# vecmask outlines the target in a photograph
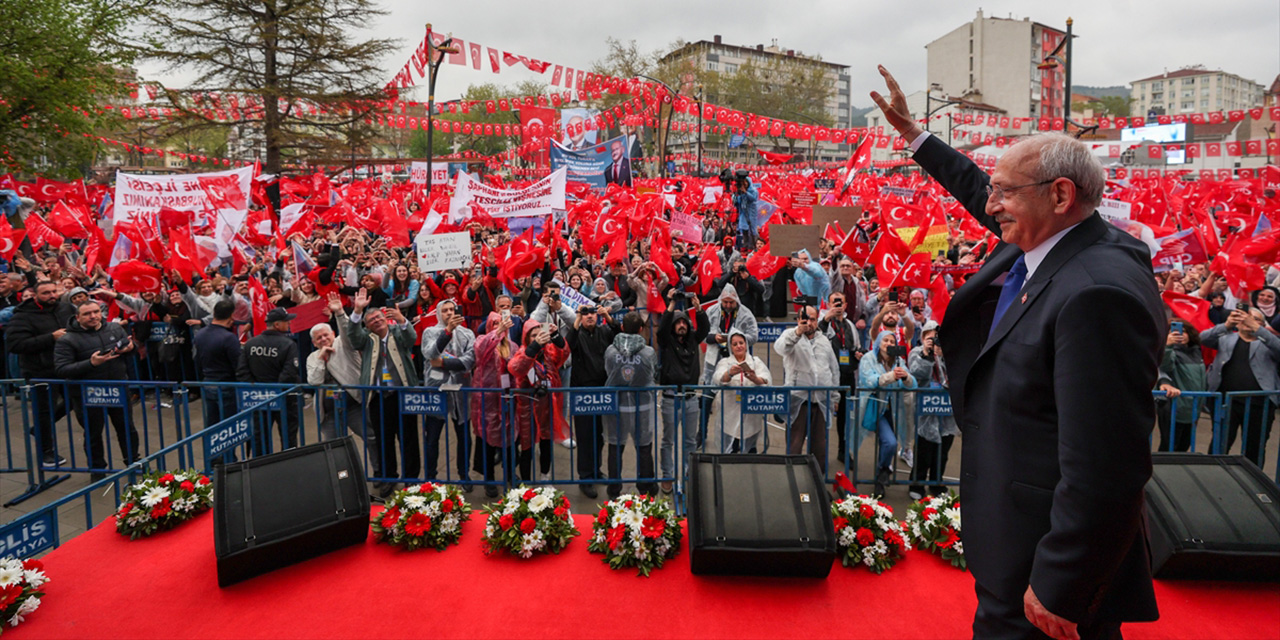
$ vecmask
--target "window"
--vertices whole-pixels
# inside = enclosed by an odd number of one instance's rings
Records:
[[[718,71],[718,67],[719,67],[718,63],[714,62],[708,62],[707,65],[708,70],[713,71]]]
[[[724,71],[727,73],[733,73],[737,71],[739,65],[730,63],[724,63]]]
[[[1209,106],[1209,100],[1207,99],[1203,99],[1200,104],[1202,109],[1207,109]]]
[[[1186,85],[1190,85],[1195,84],[1195,77],[1191,77],[1189,78],[1184,79],[1183,84]]]
[[[1194,106],[1194,101],[1183,101],[1181,108],[1184,110],[1191,110]]]

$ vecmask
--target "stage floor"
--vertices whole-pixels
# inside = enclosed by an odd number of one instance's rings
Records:
[[[217,587],[211,512],[169,532],[134,542],[116,533],[111,518],[43,558],[50,580],[41,608],[13,632],[15,638],[478,638],[866,638],[885,639],[968,638],[975,601],[971,577],[924,552],[911,552],[897,567],[882,575],[835,566],[828,580],[703,577],[690,574],[687,548],[649,579],[630,571],[613,571],[586,549],[591,516],[574,516],[582,533],[559,555],[526,560],[483,554],[480,542],[482,514],[465,525],[462,543],[445,551],[402,552],[370,541],[223,589]],[[1280,584],[1222,583],[1168,581],[1156,583],[1162,617],[1157,623],[1124,625],[1126,638],[1280,638]]]

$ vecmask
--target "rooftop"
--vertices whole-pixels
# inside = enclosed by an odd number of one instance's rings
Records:
[[[1222,73],[1227,73],[1219,69],[1207,69],[1202,66],[1196,66],[1179,69],[1174,71],[1165,71],[1164,73],[1134,81],[1130,84],[1142,82],[1165,79],[1186,77],[1204,75]]]
[[[850,66],[822,60],[818,58],[803,55],[803,53],[788,49],[782,49],[778,47],[775,40],[773,45],[767,47],[762,44],[758,44],[753,47],[723,43],[721,35],[715,35],[713,41],[704,40],[688,43],[663,56],[659,61],[665,61],[682,56],[686,53],[702,46],[709,46],[721,47],[739,52],[743,54],[766,54],[785,59],[796,59],[811,62],[839,70],[847,70]]]

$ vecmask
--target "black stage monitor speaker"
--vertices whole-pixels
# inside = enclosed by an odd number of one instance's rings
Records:
[[[349,436],[215,468],[214,532],[219,586],[225,586],[347,546],[362,543],[367,539],[370,502],[360,458],[353,439]]]
[[[1280,488],[1251,462],[1242,456],[1206,455],[1191,453],[1153,453],[1153,475],[1145,489],[1154,577],[1163,579],[1176,578],[1226,580],[1276,580],[1280,573]]]
[[[735,455],[693,454],[690,470],[689,525],[691,566],[694,574],[714,574],[808,577],[826,578],[836,558],[836,542],[830,510],[830,500],[816,459],[811,455]]]

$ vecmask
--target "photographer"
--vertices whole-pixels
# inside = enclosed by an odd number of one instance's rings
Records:
[[[604,359],[605,350],[612,344],[615,329],[610,325],[608,312],[598,307],[585,305],[579,308],[573,326],[569,328],[566,340],[574,363],[570,370],[570,387],[604,387],[607,381]],[[577,472],[581,480],[603,479],[600,463],[604,445],[602,417],[597,415],[579,415],[573,417],[575,438],[578,446]],[[594,484],[583,484],[581,490],[588,498],[595,499],[598,495]]]
[[[839,368],[838,384],[842,389],[836,410],[836,419],[838,442],[838,459],[841,466],[848,466],[848,452],[846,439],[847,401],[857,383],[858,364],[864,352],[855,327],[849,319],[846,294],[838,292],[831,294],[828,300],[829,308],[818,324],[818,328],[828,338],[836,357]]]
[[[57,340],[54,346],[54,368],[56,377],[77,380],[129,381],[128,368],[121,356],[134,351],[134,344],[123,327],[117,323],[104,321],[101,304],[89,300],[79,306],[66,334]],[[130,463],[138,459],[139,435],[126,414],[126,408],[85,408],[82,390],[73,387],[70,393],[74,410],[85,423],[87,433],[87,448],[92,469],[108,469],[103,432],[108,416],[113,426],[125,462]],[[90,479],[96,481],[106,476],[101,472],[93,472]]]
[[[708,316],[700,307],[698,298],[674,288],[667,291],[668,306],[659,323],[656,334],[656,341],[662,366],[658,373],[658,385],[683,387],[698,385],[699,379],[698,358],[700,354],[700,344],[706,337],[711,327]],[[677,433],[682,433],[681,457],[687,457],[697,446],[697,422],[700,408],[694,391],[678,390],[664,390],[662,404],[663,432],[659,455],[660,473],[663,478],[675,477],[677,470],[675,466],[675,441]],[[671,483],[663,481],[660,486],[664,494],[672,491]],[[691,323],[685,304],[696,312],[696,322]],[[676,416],[677,395],[682,402],[681,415]]]
[[[709,331],[704,341],[707,345],[704,361],[701,384],[705,386],[714,385],[713,376],[716,366],[720,360],[729,355],[728,338],[730,332],[735,329],[746,335],[749,350],[753,348],[758,338],[758,328],[756,320],[750,313],[741,309],[739,295],[733,286],[724,286],[717,303],[706,310]],[[697,443],[700,448],[704,444],[713,396],[709,392],[704,392],[701,402],[701,414],[697,436]]]
[[[731,270],[725,274],[723,278],[712,285],[712,290],[722,289],[726,285],[731,285],[736,289],[743,306],[747,308],[754,316],[759,317],[764,316],[764,308],[763,301],[764,287],[762,283],[748,272],[745,259],[739,258],[735,259]]]
[[[775,352],[783,358],[784,384],[788,387],[836,387],[840,369],[833,347],[826,336],[818,331],[819,314],[816,307],[806,304],[800,308],[796,326],[784,330],[773,346]],[[833,401],[830,391],[813,389],[792,390],[788,432],[787,453],[793,455],[801,454],[807,439],[809,453],[815,455],[825,476],[828,461],[827,432]]]
[[[757,187],[752,182],[746,169],[739,169],[735,172],[725,168],[720,175],[720,181],[724,184],[726,193],[731,194],[733,203],[737,213],[737,247],[744,253],[754,250],[759,231],[758,208],[759,193]]]
[[[959,430],[953,416],[948,415],[922,415],[917,418],[916,441],[915,445],[916,457],[910,476],[912,483],[908,491],[913,501],[922,498],[925,490],[922,483],[931,482],[930,493],[938,496],[945,491],[942,480],[947,464],[950,449]],[[950,387],[940,345],[936,344],[938,323],[930,321],[923,327],[921,346],[912,349],[908,359],[909,371],[914,377],[919,388],[930,387],[945,392]]]
[[[874,495],[883,497],[893,474],[893,457],[898,444],[894,423],[895,418],[899,413],[901,393],[887,392],[883,390],[915,389],[917,385],[916,380],[909,372],[905,359],[906,348],[899,345],[896,335],[892,331],[885,330],[876,335],[874,356],[861,358],[859,365],[859,389],[876,389],[876,392],[862,392],[859,405],[862,422],[855,438],[854,449],[859,448],[865,431],[875,432],[879,438]]]
[[[530,320],[542,324],[562,339],[567,337],[568,331],[576,321],[576,314],[563,303],[561,285],[556,279],[546,282],[540,303],[530,316]],[[553,436],[560,445],[572,449],[577,445],[570,432],[567,417],[567,405],[561,397],[555,403],[560,412],[555,418],[553,429]],[[571,356],[562,364],[559,373],[559,379],[563,380],[569,375],[572,364]]]
[[[526,482],[533,482],[532,462],[533,448],[536,441],[539,451],[539,480],[551,480],[551,442],[554,419],[554,408],[550,389],[562,387],[561,368],[570,356],[562,335],[531,319],[523,325],[523,346],[508,360],[508,371],[516,388],[521,391],[516,397],[514,419],[518,436],[520,477]]]
[[[1240,301],[1223,324],[1215,326],[1201,335],[1202,345],[1219,351],[1208,371],[1208,390],[1219,392],[1280,391],[1280,339],[1265,329],[1264,313]],[[1264,395],[1233,397],[1228,412],[1228,422],[1224,427],[1227,443],[1213,442],[1211,451],[1226,453],[1230,451],[1242,427],[1244,431],[1243,454],[1261,468],[1269,429],[1277,406]]]

